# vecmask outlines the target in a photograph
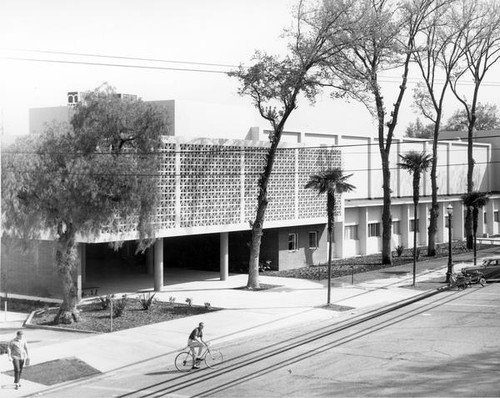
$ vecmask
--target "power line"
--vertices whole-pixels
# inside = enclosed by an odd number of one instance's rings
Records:
[[[86,61],[78,61],[60,60],[40,58],[14,57],[1,56],[0,59],[31,62],[41,62],[67,64],[98,66],[143,69],[164,70],[192,72],[227,74],[229,71],[216,70],[181,68],[153,66],[130,64],[107,63]],[[72,53],[68,52],[62,52],[39,50],[26,50],[29,51],[65,55],[85,56],[92,57],[142,61],[151,62],[173,63],[180,64],[187,64],[205,66],[212,66],[232,68],[238,68],[237,65],[210,63],[190,61],[182,61],[142,58],[136,57],[114,56],[109,56],[98,54]],[[399,84],[402,82],[396,77],[379,75],[378,81],[385,83],[392,83]],[[480,86],[495,87],[500,86],[500,82],[482,82]],[[408,77],[407,81],[410,83],[417,83],[423,80],[415,77]],[[474,82],[463,81],[459,81],[457,85],[474,85]],[[14,50],[17,51],[24,51],[22,50]]]
[[[207,149],[202,149],[196,150],[190,149],[154,151],[144,152],[125,152],[119,153],[122,157],[123,155],[140,156],[154,156],[168,154],[193,154],[208,153],[212,154],[223,153],[230,153],[234,152],[239,153],[243,152],[247,153],[267,153],[269,147],[256,147],[231,145],[225,146],[211,147]],[[379,146],[378,140],[374,142],[357,144],[324,145],[324,144],[309,146],[278,147],[278,151],[305,150],[332,150],[344,148]],[[117,153],[112,151],[87,153],[81,152],[68,153],[64,152],[13,151],[5,150],[1,153],[7,155],[13,154],[34,155],[67,155],[84,156],[117,155]],[[443,138],[438,140],[438,143],[445,144],[461,144],[465,147],[462,150],[453,148],[452,152],[461,152],[466,149],[468,144],[466,140],[463,141],[452,138]],[[412,141],[410,137],[408,140],[402,138],[406,141],[398,141],[398,139],[393,139],[392,146],[400,145],[431,144],[433,139],[422,141]],[[500,134],[481,137],[473,137],[473,141],[483,138],[499,138]],[[347,154],[365,154],[368,152],[350,152]],[[182,143],[181,145],[198,145],[196,144],[186,144]],[[500,148],[491,148],[491,150],[500,150]],[[358,137],[362,139],[367,137]],[[175,143],[166,143],[174,145]]]
[[[174,60],[170,60],[150,58],[131,57],[127,56],[109,55],[98,54],[82,53],[77,53],[61,51],[40,50],[24,49],[12,49],[4,48],[0,50],[4,50],[22,52],[30,52],[48,54],[66,55],[73,56],[80,56],[100,58],[109,58],[116,59],[131,60],[153,62],[171,63],[180,64],[187,64],[207,66],[216,66],[233,68],[237,68],[238,65],[223,64],[217,63],[211,63],[191,61]]]
[[[214,73],[222,74],[226,74],[229,72],[222,71],[203,69],[176,68],[172,67],[147,66],[141,65],[116,64],[95,62],[71,61],[60,60],[38,59],[33,58],[11,57],[6,57],[2,56],[0,59],[11,60],[25,61],[34,62],[45,62],[52,63],[69,64],[84,65],[101,66],[116,67],[127,68],[144,69],[165,70],[180,71],[191,72]]]
[[[205,167],[204,171],[192,170],[181,171],[181,173],[159,173],[117,173],[95,172],[84,173],[70,172],[65,172],[64,176],[106,176],[129,177],[146,177],[169,178],[187,177],[188,178],[195,176],[205,176],[207,172]],[[228,177],[234,176],[234,179],[238,179],[241,175],[241,171],[232,171],[221,169],[220,165],[213,165],[218,169],[209,171],[209,175],[222,175]],[[287,176],[295,175],[302,176],[311,174],[311,172],[301,171],[273,171],[272,176],[278,176],[282,175]],[[343,171],[349,173],[378,171],[372,168],[360,168],[356,169],[347,169]],[[467,166],[467,163],[449,163],[451,164],[437,165],[438,168],[452,167]],[[261,171],[243,172],[244,176],[257,177],[263,173]],[[476,162],[475,165],[500,164],[500,161],[492,161],[490,162]],[[47,174],[41,171],[33,171],[28,172],[35,175],[40,174]],[[395,166],[388,168],[392,171],[402,170]],[[16,170],[11,164],[4,168],[12,170]],[[202,184],[204,180],[200,180],[200,184]],[[229,168],[233,170],[234,166]]]

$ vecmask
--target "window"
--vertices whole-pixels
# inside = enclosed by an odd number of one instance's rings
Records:
[[[317,231],[310,231],[308,235],[309,237],[309,247],[310,249],[314,249],[318,247],[318,236]]]
[[[445,227],[448,228],[449,228],[449,215],[445,215]]]
[[[483,212],[483,220],[484,224],[487,224],[487,213],[485,212]]]
[[[415,227],[416,227],[416,231],[418,234],[419,230],[419,220],[418,218],[415,223],[415,220],[416,219],[411,219],[410,222],[410,228],[409,228],[411,232],[415,231]]]
[[[392,233],[395,234],[400,235],[401,233],[401,224],[399,220],[397,221],[393,221],[392,224]]]
[[[368,226],[368,237],[377,237],[381,236],[380,227],[380,223],[369,223]]]
[[[291,251],[296,251],[297,249],[297,234],[295,233],[289,233],[288,236],[288,250]]]
[[[352,225],[350,226],[346,226],[344,232],[344,239],[347,240],[358,240],[358,225]]]
[[[494,220],[495,222],[499,222],[500,220],[499,215],[499,211],[494,211]]]

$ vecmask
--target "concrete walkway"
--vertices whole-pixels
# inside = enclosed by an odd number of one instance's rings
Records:
[[[246,285],[247,275],[232,275],[225,281],[220,281],[217,274],[198,282],[182,282],[168,286],[168,291],[157,294],[158,299],[168,301],[172,296],[182,304],[188,296],[196,306],[207,302],[224,310],[106,334],[87,334],[64,331],[57,331],[29,328],[24,331],[30,346],[31,365],[35,365],[62,358],[76,357],[101,372],[108,372],[155,358],[173,369],[173,356],[186,345],[188,333],[202,320],[205,324],[205,340],[211,341],[214,346],[246,336],[269,332],[292,325],[330,319],[334,323],[362,313],[423,295],[444,286],[447,258],[418,262],[418,274],[416,287],[412,287],[411,264],[354,275],[354,285],[350,276],[332,280],[331,303],[352,309],[341,311],[326,309],[326,282],[297,279],[260,276],[260,283],[278,286],[274,288],[255,292],[235,289]],[[9,392],[9,396],[23,396],[54,388],[24,380],[21,389],[17,391],[12,389],[12,377],[2,373],[11,369],[11,364],[3,354],[0,358],[0,388]],[[7,341],[14,337],[16,330],[23,327],[27,314],[8,313],[5,321],[5,312],[0,312],[0,341]],[[478,258],[500,252],[499,248],[484,250],[479,254]],[[472,258],[468,253],[457,257],[455,262]]]

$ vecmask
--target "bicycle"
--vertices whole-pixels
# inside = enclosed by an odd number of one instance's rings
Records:
[[[193,369],[194,363],[199,363],[204,362],[208,368],[213,368],[223,362],[223,356],[221,352],[217,350],[209,348],[206,344],[202,352],[199,360],[193,361],[193,356],[188,346],[180,353],[176,356],[175,361],[175,366],[179,372],[187,372]]]
[[[450,288],[465,289],[473,284],[480,284],[483,288],[486,284],[486,280],[481,272],[475,271],[476,272],[464,273],[451,273],[450,280],[448,285]]]

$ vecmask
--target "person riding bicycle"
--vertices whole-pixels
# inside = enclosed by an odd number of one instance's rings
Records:
[[[206,344],[203,339],[203,333],[204,323],[200,322],[198,326],[193,330],[189,336],[188,341],[188,347],[190,348],[191,354],[193,358],[193,368],[199,369],[198,363],[199,363],[203,347],[207,345]],[[198,347],[198,356],[195,356],[195,348]]]

